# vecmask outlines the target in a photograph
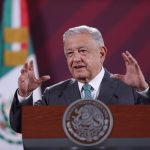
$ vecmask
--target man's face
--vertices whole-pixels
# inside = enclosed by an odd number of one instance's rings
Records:
[[[65,56],[66,56],[69,69],[73,77],[74,78],[81,82],[87,82],[92,80],[100,71],[104,61],[106,53],[106,49],[103,47],[99,47],[95,41],[96,40],[92,39],[91,35],[87,33],[81,33],[83,34],[70,35],[66,40],[64,44],[64,48]]]

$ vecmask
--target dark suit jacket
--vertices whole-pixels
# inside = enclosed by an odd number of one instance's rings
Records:
[[[149,98],[146,98],[137,93],[134,89],[130,87],[118,80],[116,80],[110,77],[110,73],[109,72],[105,70],[105,74],[101,84],[100,91],[98,97],[98,99],[106,104],[145,104],[150,103],[150,91],[148,92],[149,96]],[[77,81],[73,79],[69,79],[67,80],[54,85],[47,88],[43,94],[42,98],[43,99],[36,102],[35,105],[68,105],[75,101],[76,100],[81,99],[80,91],[79,90]],[[23,103],[20,104],[17,97],[17,92],[16,92],[13,100],[10,112],[10,124],[13,129],[17,132],[21,132],[21,109],[23,105],[32,105],[33,101],[32,96],[27,100]]]

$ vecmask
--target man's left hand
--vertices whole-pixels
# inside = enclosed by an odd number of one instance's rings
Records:
[[[126,50],[123,54],[122,52],[122,56],[124,60],[126,68],[126,73],[125,75],[117,74],[113,74],[112,77],[116,79],[120,80],[126,84],[130,86],[135,88],[136,90],[141,91],[142,91],[148,88],[149,86],[147,82],[146,82],[143,74],[135,58],[127,51]]]

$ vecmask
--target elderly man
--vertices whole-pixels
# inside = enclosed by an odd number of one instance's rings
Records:
[[[107,104],[143,104],[150,103],[150,91],[148,82],[146,82],[142,72],[137,62],[129,52],[125,51],[122,55],[125,63],[126,69],[126,75],[114,74],[110,74],[103,66],[105,59],[107,51],[101,33],[95,28],[87,26],[79,26],[77,27],[71,28],[65,32],[63,36],[64,48],[64,53],[66,57],[67,61],[68,67],[73,78],[56,84],[46,88],[45,92],[43,93],[42,100],[37,101],[34,105],[66,105],[71,103],[81,98],[86,99],[97,99]],[[21,132],[21,107],[24,105],[33,105],[32,92],[38,87],[45,81],[51,78],[48,76],[43,76],[37,79],[34,74],[33,62],[31,61],[25,63],[21,71],[21,74],[18,81],[19,88],[17,90],[14,96],[10,113],[10,123],[12,128],[17,132]]]

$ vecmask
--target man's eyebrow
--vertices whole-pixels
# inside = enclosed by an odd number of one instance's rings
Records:
[[[78,50],[84,48],[89,49],[85,46],[80,46],[76,48]],[[75,51],[71,48],[67,48],[69,49],[65,49],[65,52],[71,51]]]
[[[66,49],[65,51],[72,51],[72,49],[68,48],[70,49]]]

